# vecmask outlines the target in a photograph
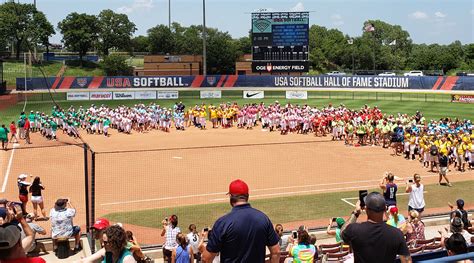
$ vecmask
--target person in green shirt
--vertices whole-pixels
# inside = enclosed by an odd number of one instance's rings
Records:
[[[0,140],[2,143],[2,149],[6,151],[7,150],[8,140],[8,134],[9,132],[8,127],[7,129],[3,123],[0,129]]]
[[[36,130],[36,124],[35,119],[36,121],[36,116],[34,112],[32,110],[28,116],[28,118],[30,122],[30,130],[33,132],[37,131]]]
[[[55,119],[51,119],[50,123],[51,129],[51,136],[53,140],[56,140],[56,133],[58,126],[58,124],[53,120]]]

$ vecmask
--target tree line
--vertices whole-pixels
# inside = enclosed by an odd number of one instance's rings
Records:
[[[62,43],[67,51],[77,52],[81,59],[88,51],[96,51],[106,59],[111,52],[143,52],[154,54],[191,54],[195,55],[202,54],[202,44],[203,27],[199,25],[183,26],[175,22],[170,26],[158,25],[147,30],[147,36],[133,36],[137,29],[135,24],[131,22],[126,14],[120,14],[108,9],[100,12],[98,16],[74,12],[67,15],[55,28],[47,19],[43,12],[36,9],[33,5],[9,2],[0,5],[0,50],[13,50],[18,60],[21,53],[35,48],[48,52],[51,45],[49,38],[57,32],[63,36]],[[445,72],[452,70],[474,71],[474,43],[466,44],[456,41],[448,45],[432,44],[415,44],[410,37],[410,34],[399,25],[394,25],[378,20],[368,20],[361,27],[362,35],[352,37],[336,29],[330,29],[317,25],[311,25],[309,30],[310,56],[310,65],[315,72],[324,72],[332,70],[373,70],[375,60],[375,70],[437,70]],[[241,55],[251,53],[251,35],[235,39],[229,33],[213,28],[206,28],[208,74],[231,74],[235,72],[235,62]],[[367,23],[372,24],[375,30],[366,33],[363,26]]]

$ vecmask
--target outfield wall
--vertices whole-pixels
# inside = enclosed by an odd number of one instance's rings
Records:
[[[213,75],[209,76],[171,76],[149,77],[62,77],[34,78],[26,80],[26,88],[24,78],[17,78],[16,87],[17,91],[51,89],[58,90],[81,89],[93,90],[98,89],[145,89],[176,88],[180,89],[187,88],[217,88],[222,89],[258,87],[267,88],[298,88],[361,89],[390,89],[436,91],[474,91],[474,77],[442,76],[405,77],[399,76],[390,77],[374,76],[330,76],[326,75],[306,76],[256,76],[234,75]]]

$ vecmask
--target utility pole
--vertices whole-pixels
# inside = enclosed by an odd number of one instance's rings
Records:
[[[169,28],[171,31],[171,0],[168,0],[168,4],[169,4],[168,8],[169,22]]]
[[[202,35],[203,39],[203,75],[206,76],[207,72],[207,66],[206,41],[206,19],[205,4],[205,0],[203,0],[203,31]]]

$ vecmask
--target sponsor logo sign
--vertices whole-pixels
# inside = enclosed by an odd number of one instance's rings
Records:
[[[80,87],[84,87],[86,86],[88,82],[87,78],[77,78],[77,83]]]
[[[112,100],[112,96],[113,98],[112,92],[103,92],[97,91],[99,92],[90,92],[90,100]]]
[[[135,99],[155,99],[157,98],[157,94],[156,91],[138,91],[140,92],[135,92]]]
[[[309,70],[309,62],[305,61],[274,61],[270,62],[253,62],[252,65],[252,72],[257,73],[270,72],[268,73],[275,72],[308,72]]]
[[[157,98],[160,99],[178,99],[179,97],[179,95],[178,91],[157,91]]]
[[[264,91],[243,91],[243,98],[248,99],[263,99],[264,97]]]
[[[474,103],[474,95],[452,95],[452,102],[471,103]]]
[[[307,99],[307,91],[286,91],[286,98],[289,99]]]
[[[130,100],[135,98],[135,93],[133,92],[113,92],[113,99],[116,100]]]
[[[221,91],[208,91],[202,90],[204,91],[200,91],[200,98],[204,99],[211,98],[221,98],[222,94],[221,95]]]
[[[89,100],[89,92],[68,92],[67,95],[67,100]]]

